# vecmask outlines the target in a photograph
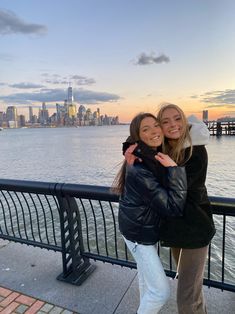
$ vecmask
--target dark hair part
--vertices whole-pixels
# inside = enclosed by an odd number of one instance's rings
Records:
[[[158,121],[157,117],[150,113],[145,113],[143,112],[138,114],[132,119],[129,130],[130,134],[129,138],[127,139],[132,143],[134,143],[140,140],[139,134],[140,132],[140,126],[143,119],[148,118],[153,118],[157,123]],[[125,182],[126,168],[127,163],[125,159],[122,165],[113,182],[111,190],[117,194],[122,194],[124,189]]]

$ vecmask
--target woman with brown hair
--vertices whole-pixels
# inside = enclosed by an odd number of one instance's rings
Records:
[[[138,275],[139,279],[140,303],[138,310],[138,314],[156,314],[167,300],[169,296],[169,284],[157,252],[157,243],[159,239],[159,226],[161,218],[171,216],[178,216],[182,215],[186,197],[187,185],[185,171],[184,167],[178,167],[176,163],[168,156],[159,152],[158,149],[162,142],[162,131],[158,122],[155,116],[149,113],[140,113],[132,121],[130,127],[130,136],[134,142],[138,142],[138,151],[133,152],[137,154],[143,153],[146,157],[145,161],[129,165],[124,162],[115,182],[114,189],[119,192],[120,196],[118,221],[119,219],[119,228],[126,244],[134,258],[137,264]],[[155,175],[150,171],[148,166],[154,162]],[[164,181],[162,176],[157,174],[164,174]]]
[[[177,264],[178,276],[177,301],[179,314],[206,314],[206,307],[202,290],[205,265],[208,250],[208,246],[215,233],[215,229],[212,214],[205,184],[207,170],[208,156],[204,145],[208,143],[209,135],[209,131],[204,123],[192,117],[188,121],[185,116],[184,112],[176,105],[172,104],[165,104],[161,108],[157,116],[161,125],[164,136],[162,147],[162,152],[169,155],[178,165],[185,166],[188,186],[186,203],[183,217],[178,218],[168,217],[161,221],[160,232],[161,245],[171,247],[172,253]],[[129,164],[133,164],[135,157],[132,153],[133,149],[136,149],[136,145],[133,145],[126,150],[125,156]],[[144,163],[145,156],[139,155]]]

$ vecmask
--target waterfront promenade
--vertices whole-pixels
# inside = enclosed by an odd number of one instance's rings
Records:
[[[136,313],[138,302],[138,290],[136,270],[132,270],[128,268],[92,261],[96,268],[89,278],[80,286],[76,286],[56,280],[56,276],[60,274],[61,270],[61,254],[43,249],[28,246],[6,241],[0,240],[0,287],[5,288],[0,290],[0,299],[4,306],[0,311],[2,314],[13,313],[22,313],[31,314],[35,313],[66,314],[76,313],[85,314],[132,314]],[[207,300],[208,308],[208,314],[231,314],[235,313],[235,294],[227,291],[222,292],[220,289],[209,288],[205,286],[204,289]],[[171,286],[171,298],[164,308],[161,310],[161,314],[177,314],[175,299],[176,281],[170,280]],[[10,289],[8,297],[5,289]],[[15,300],[9,301],[9,295]],[[14,304],[10,309],[10,304]]]

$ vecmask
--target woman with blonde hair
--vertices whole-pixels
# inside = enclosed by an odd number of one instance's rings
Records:
[[[161,125],[164,136],[162,147],[162,152],[169,155],[178,165],[185,166],[188,186],[186,203],[184,210],[184,214],[182,218],[167,217],[161,221],[160,232],[160,240],[162,246],[171,247],[172,253],[177,265],[178,277],[177,300],[178,310],[179,314],[203,314],[207,313],[202,289],[203,285],[203,277],[208,250],[208,246],[215,233],[215,229],[212,214],[205,184],[206,178],[208,158],[205,146],[209,140],[209,132],[206,125],[193,116],[186,119],[185,115],[181,108],[173,104],[164,104],[160,109],[157,117]],[[136,149],[136,145],[132,145],[126,151],[125,156],[128,163],[133,163],[135,158],[132,153],[133,149]],[[145,156],[139,155],[144,163]]]
[[[203,277],[208,250],[208,246],[215,233],[215,229],[210,205],[205,184],[206,178],[208,159],[207,152],[205,146],[208,142],[209,132],[205,124],[191,117],[188,122],[183,112],[177,105],[171,104],[166,104],[160,108],[157,116],[160,122],[164,135],[163,152],[169,155],[177,164],[185,166],[187,176],[188,190],[183,219],[166,218],[162,223],[160,233],[161,245],[170,247],[178,268],[178,280],[177,299],[178,309],[180,314],[189,314],[193,313],[202,314],[206,313],[206,308],[203,296]]]

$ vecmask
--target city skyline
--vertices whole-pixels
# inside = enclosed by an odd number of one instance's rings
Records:
[[[9,106],[6,108],[6,112],[0,110],[0,128],[6,128],[31,127],[59,127],[72,126],[76,127],[81,126],[92,126],[115,125],[119,124],[119,116],[108,116],[105,112],[103,115],[98,107],[94,112],[89,107],[87,108],[83,105],[79,105],[74,102],[73,91],[72,87],[70,85],[67,90],[67,97],[63,103],[56,103],[53,113],[50,113],[45,102],[43,102],[41,106],[38,110],[38,114],[34,114],[33,107],[31,106],[28,107],[28,116],[18,114],[16,106]]]
[[[74,102],[90,107],[93,112],[97,106],[110,117],[118,114],[120,122],[129,122],[134,115],[141,111],[149,111],[155,113],[162,102],[177,103],[187,115],[194,114],[201,118],[203,110],[208,110],[210,121],[225,116],[235,116],[235,89],[233,84],[235,68],[234,56],[235,44],[232,39],[235,31],[235,3],[231,0],[220,1],[204,0],[193,1],[179,0],[175,2],[152,0],[121,1],[62,0],[58,3],[54,1],[32,2],[28,0],[10,1],[2,0],[0,10],[0,39],[1,43],[0,64],[1,68],[0,81],[0,110],[4,111],[9,106],[16,106],[19,113],[27,115],[29,105],[38,110],[44,101],[52,114],[56,104],[65,100],[65,91],[69,86],[73,87]]]

